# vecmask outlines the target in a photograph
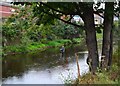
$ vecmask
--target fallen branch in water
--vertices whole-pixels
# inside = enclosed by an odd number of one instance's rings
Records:
[[[78,79],[80,82],[80,70],[78,60],[78,56],[76,52],[75,54],[76,60],[78,72]]]

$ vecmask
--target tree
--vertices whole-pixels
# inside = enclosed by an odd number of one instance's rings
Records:
[[[2,33],[4,34],[2,34],[4,38],[3,37],[3,41],[5,39],[10,41],[10,42],[17,38],[18,40],[19,38],[21,43],[23,38],[24,39],[26,36],[27,29],[30,28],[33,23],[34,23],[33,20],[32,10],[28,7],[25,8],[21,7],[17,7],[16,12],[16,14],[13,14],[2,23]],[[25,11],[26,9],[27,11],[28,12]],[[30,17],[27,17],[28,16]]]
[[[102,68],[109,68],[107,67],[111,65],[112,56],[113,48],[112,50],[113,46],[113,43],[112,45],[113,39],[113,23],[114,9],[114,2],[105,2],[105,6],[104,21],[103,36],[103,41],[102,46],[103,44],[102,49],[102,56],[101,60],[102,60],[101,64]]]
[[[87,8],[85,4],[83,7],[83,19],[85,27],[86,37],[86,42],[88,50],[89,54],[88,52],[88,57],[90,60],[88,61],[92,61],[90,62],[92,67],[91,68],[92,73],[96,73],[94,72],[98,69],[96,68],[99,67],[99,62],[98,55],[97,44],[96,35],[96,31],[94,21],[93,3],[90,3]],[[89,12],[89,16],[88,14]]]
[[[114,16],[118,17],[119,15],[119,10],[118,12],[119,8],[118,3],[116,2],[105,2],[105,9],[101,8],[102,9],[98,9],[101,3],[102,2],[98,2],[98,3],[95,8],[96,8],[97,12],[103,13],[104,15],[105,16],[98,15],[101,16],[103,18],[104,18],[103,33],[102,49],[102,53],[101,62],[102,60],[101,64],[101,68],[109,69],[111,65],[112,61],[113,46],[113,20]]]

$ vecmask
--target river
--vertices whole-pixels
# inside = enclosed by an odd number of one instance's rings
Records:
[[[38,52],[35,53],[29,54],[31,53],[24,54],[10,55],[3,57],[2,66],[2,83],[5,84],[62,84],[66,82],[66,80],[72,80],[76,79],[77,75],[77,70],[76,59],[74,54],[77,52],[83,52],[79,54],[79,58],[80,74],[82,75],[88,72],[89,70],[88,66],[86,62],[87,55],[88,55],[84,48],[84,46],[74,45],[76,46],[72,46],[66,47],[66,49],[65,56],[63,57],[60,56],[60,52],[59,48],[50,48],[43,52],[36,51]]]

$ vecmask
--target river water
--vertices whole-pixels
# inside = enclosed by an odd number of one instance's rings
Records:
[[[82,75],[88,72],[89,70],[88,66],[86,62],[87,54],[88,56],[87,52],[84,52],[85,51],[84,46],[75,45],[73,46],[66,47],[66,51],[64,57],[61,57],[59,48],[50,48],[47,50],[43,52],[36,51],[38,52],[34,53],[20,54],[14,55],[10,55],[3,57],[2,66],[2,83],[5,84],[61,84],[65,83],[66,80],[76,79],[77,75],[77,68],[76,59],[74,54],[77,52],[83,52],[81,53],[79,54],[79,58],[80,74]]]

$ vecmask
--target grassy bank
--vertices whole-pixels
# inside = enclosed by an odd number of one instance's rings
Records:
[[[39,51],[43,51],[47,49],[47,48],[54,47],[59,47],[63,45],[66,45],[64,46],[69,45],[73,43],[79,43],[83,40],[79,38],[76,38],[72,40],[72,41],[68,39],[62,39],[50,41],[43,40],[42,42],[34,42],[27,44],[21,44],[17,45],[13,46],[15,45],[9,46],[7,46],[3,48],[3,52],[1,52],[5,55],[10,54],[22,53],[29,52],[34,51],[32,52],[39,50]]]
[[[78,82],[77,80],[76,83],[79,84],[118,84],[119,76],[119,74],[120,70],[119,72],[117,64],[113,64],[111,69],[108,71],[97,72],[95,76],[94,74],[94,76],[89,73],[86,74],[82,76],[80,81]]]
[[[118,58],[118,52],[119,54],[118,50],[114,53],[113,58],[113,60],[111,69],[108,71],[102,71],[102,73],[99,69],[97,73],[95,73],[97,74],[93,76],[93,75],[90,74],[92,73],[88,73],[82,76],[79,82],[77,79],[75,83],[78,84],[120,84],[120,72],[118,60],[119,56]]]

